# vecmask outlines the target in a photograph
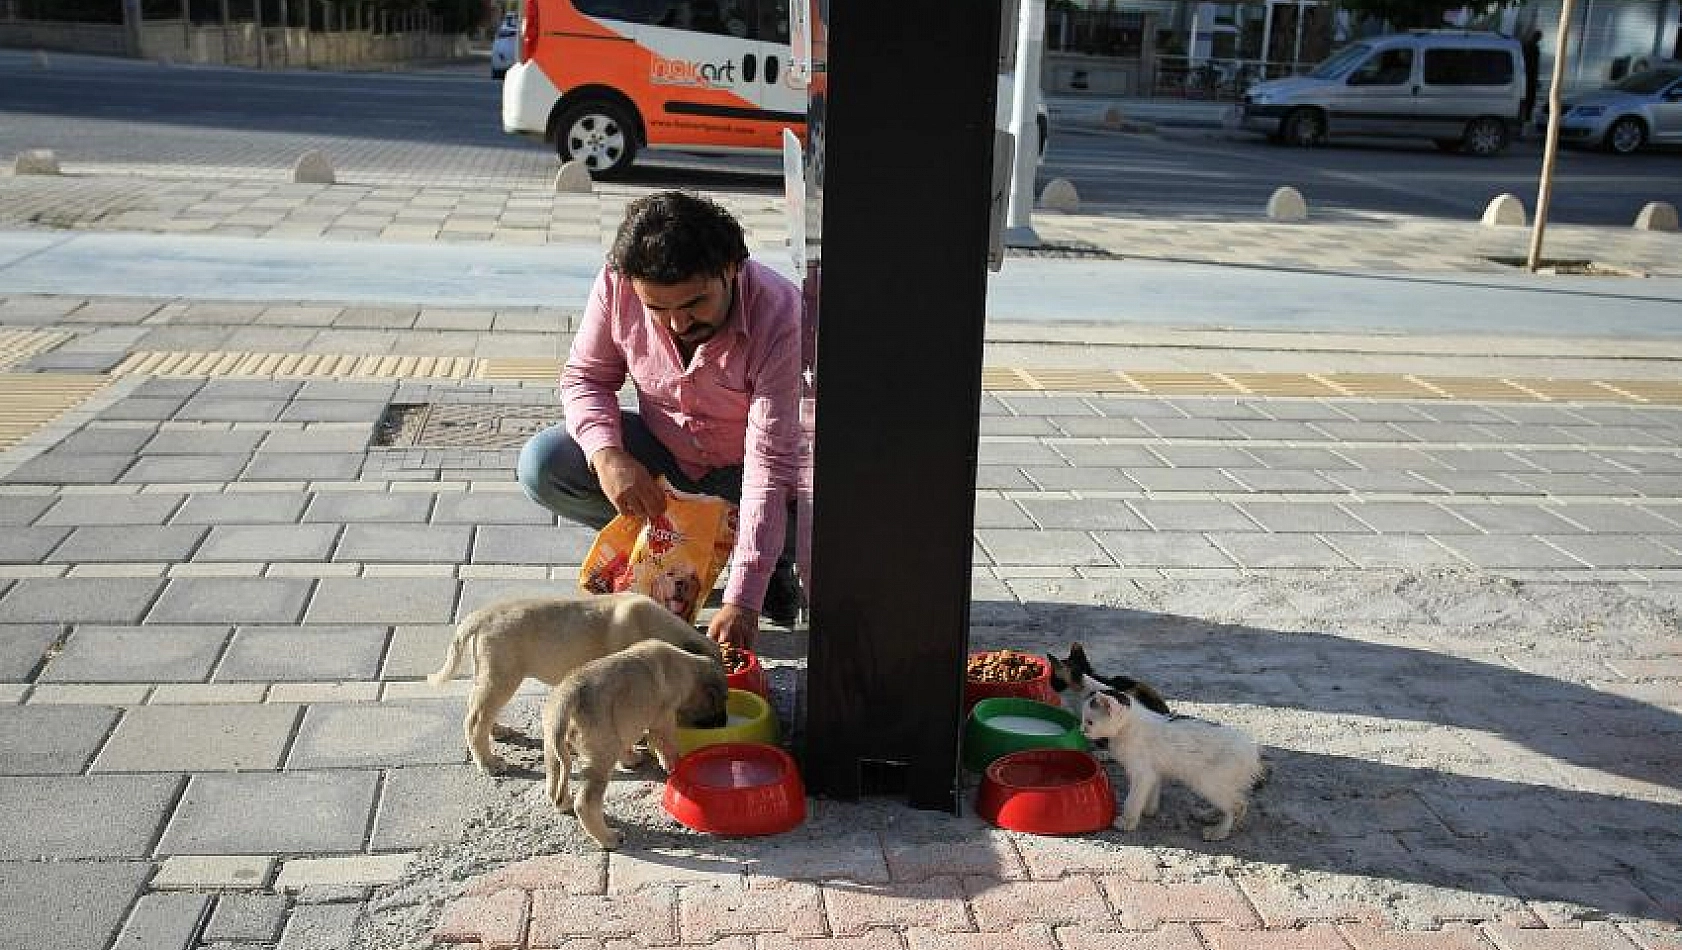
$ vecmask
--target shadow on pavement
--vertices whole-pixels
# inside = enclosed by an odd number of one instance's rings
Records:
[[[1104,833],[1127,845],[1187,849],[1337,875],[1362,875],[1508,900],[1565,901],[1588,908],[1577,916],[1617,915],[1664,920],[1682,917],[1682,794],[1682,714],[1589,685],[1618,678],[1602,659],[1636,658],[1675,647],[1679,621],[1671,609],[1606,588],[1559,585],[1533,587],[1470,574],[1306,584],[1259,582],[1139,582],[1142,595],[1104,607],[1033,601],[976,603],[974,632],[971,647],[1064,651],[1071,640],[1082,642],[1100,674],[1125,673],[1156,685],[1176,709],[1245,728],[1263,744],[1271,776],[1255,793],[1249,821],[1227,842],[1207,844],[1198,837],[1204,806],[1182,788],[1165,789],[1161,813],[1132,834]]]

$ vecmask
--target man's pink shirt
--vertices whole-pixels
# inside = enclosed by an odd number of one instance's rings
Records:
[[[801,293],[792,283],[762,264],[748,260],[737,277],[735,299],[727,321],[715,336],[700,345],[687,368],[669,331],[646,314],[628,279],[604,268],[595,283],[561,380],[561,395],[569,431],[589,459],[606,447],[622,447],[618,393],[628,376],[637,392],[638,409],[649,430],[673,455],[683,472],[693,480],[714,469],[742,465],[743,474],[738,536],[724,602],[758,611],[784,541],[789,493],[796,476],[799,435]]]

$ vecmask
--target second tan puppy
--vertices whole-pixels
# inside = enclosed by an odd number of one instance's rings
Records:
[[[501,770],[504,761],[492,750],[491,739],[496,714],[511,699],[527,676],[553,686],[579,666],[644,640],[660,640],[710,660],[722,670],[720,647],[703,633],[644,595],[633,593],[508,600],[492,604],[471,613],[458,626],[441,668],[427,680],[440,686],[453,677],[463,654],[471,649],[475,665],[474,685],[468,701],[464,729],[471,756],[480,769],[488,773]]]
[[[561,811],[576,813],[585,831],[605,851],[619,846],[621,834],[605,825],[603,799],[615,765],[645,733],[661,766],[669,774],[677,760],[676,731],[679,721],[708,727],[725,724],[728,684],[721,664],[660,641],[649,639],[580,666],[552,689],[543,709],[543,742],[547,795]],[[571,757],[579,756],[582,785],[575,800],[568,795]]]

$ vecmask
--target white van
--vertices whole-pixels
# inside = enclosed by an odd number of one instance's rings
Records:
[[[791,69],[790,0],[524,0],[517,60],[508,68],[502,92],[502,125],[506,132],[553,143],[561,161],[582,160],[596,179],[624,177],[642,148],[661,148],[707,154],[755,153],[781,155],[784,128],[806,135],[808,80]],[[1003,75],[998,84],[998,125],[1008,127],[1013,89],[1011,76]],[[1036,116],[1042,158],[1050,126],[1042,103]]]
[[[1490,157],[1503,151],[1518,132],[1525,87],[1525,70],[1519,41],[1494,33],[1454,31],[1416,31],[1366,39],[1343,48],[1306,75],[1262,82],[1251,87],[1229,120],[1233,124],[1300,147],[1316,145],[1335,135],[1430,138],[1440,149]]]

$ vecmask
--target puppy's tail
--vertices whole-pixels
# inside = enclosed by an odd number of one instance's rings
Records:
[[[568,738],[577,694],[568,688],[555,698],[554,702],[546,703],[542,712],[544,769],[545,773],[545,795],[558,809],[571,810],[567,798],[568,781],[571,769],[571,750]]]
[[[462,654],[469,647],[469,642],[477,636],[477,629],[464,622],[457,630],[449,646],[441,668],[426,678],[432,686],[442,686],[454,677]]]

